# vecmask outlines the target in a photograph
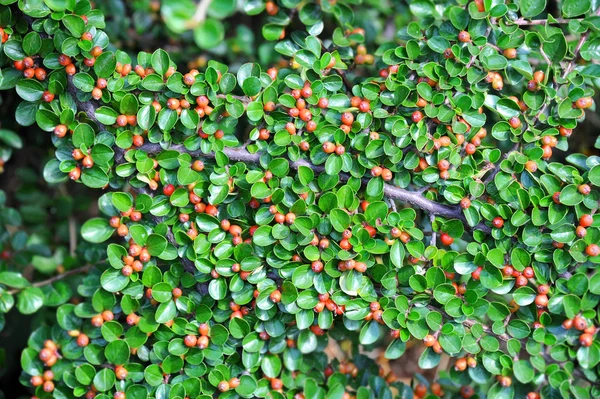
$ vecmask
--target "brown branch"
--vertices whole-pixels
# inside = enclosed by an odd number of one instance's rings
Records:
[[[217,98],[223,99],[227,100],[229,96],[230,97],[234,99],[236,99],[240,101],[245,105],[248,105],[252,100],[250,97],[246,96],[241,96],[229,94],[217,94]]]
[[[64,279],[70,276],[79,274],[84,273],[90,270],[90,269],[96,265],[89,264],[84,266],[64,272],[64,273],[54,276],[46,280],[34,283],[30,286],[33,287],[42,287]],[[26,287],[22,289],[15,289],[8,291],[8,295],[9,294],[13,295],[29,287]]]
[[[475,320],[467,319],[460,323],[465,327],[469,329],[478,324],[482,327],[483,332],[498,339],[506,343],[513,338],[506,333],[498,334],[494,332],[491,327]],[[442,316],[444,318],[451,321],[455,321],[455,318],[451,317],[443,310],[433,305],[430,304],[425,306],[431,311],[439,312]],[[590,380],[579,370],[575,369],[573,376],[584,380],[590,384],[596,386],[600,385],[599,382]],[[547,364],[562,364],[562,362],[552,359],[549,354],[541,353]],[[523,344],[522,346],[524,349],[526,340],[520,340]]]
[[[508,158],[511,154],[519,149],[519,143],[516,143],[509,151],[504,154],[502,160],[501,160],[495,165],[491,164],[491,172],[482,183],[485,187],[494,180],[495,177],[500,170],[500,165],[502,161],[503,160]],[[472,200],[474,197],[471,195],[468,197]]]
[[[341,77],[344,85],[348,93],[352,93],[352,88],[353,86],[348,79],[348,78],[344,70],[338,69],[333,69],[333,71]]]
[[[562,79],[565,79],[574,67],[578,57],[581,49],[584,44],[589,36],[590,31],[588,29],[580,38],[574,50],[572,60],[568,63],[562,76]],[[552,102],[550,101],[546,101],[543,106],[536,114],[529,125],[534,126],[538,122],[541,115],[544,114]],[[594,15],[600,15],[600,7],[595,11]],[[544,58],[548,58],[547,57],[542,48],[540,51]],[[546,61],[549,62],[549,60]]]
[[[507,334],[497,334],[493,332],[492,328],[486,325],[475,320],[467,319],[460,323],[467,328],[471,328],[477,324],[480,324],[484,332],[501,340],[507,342],[512,338]],[[433,305],[426,305],[429,310],[438,312],[445,318],[454,322],[455,318],[451,317],[443,310]]]
[[[521,17],[511,23],[516,25],[523,26],[548,25],[546,24],[567,24],[571,21],[584,21],[580,18],[571,19],[559,18],[555,18],[555,21],[550,22],[546,19],[534,20],[527,20]]]
[[[384,195],[389,198],[398,200],[412,205],[429,213],[451,219],[456,219],[460,220],[467,226],[469,226],[465,217],[459,207],[441,204],[423,197],[418,191],[411,191],[394,186],[386,183],[384,186]],[[190,151],[180,144],[173,145],[167,148],[163,148],[158,144],[146,143],[138,149],[151,155],[157,154],[166,149],[177,151],[181,153],[187,153],[194,157],[215,158],[215,153],[206,154],[198,150]],[[260,155],[262,154],[248,152],[245,148],[226,148],[222,151],[232,160],[247,163],[259,163]],[[304,159],[300,159],[289,164],[291,168],[296,170],[301,166],[305,166],[313,170],[316,174],[325,173],[325,169],[323,166],[315,165]],[[481,230],[487,233],[491,233],[491,228],[483,223],[480,223],[472,229]],[[351,176],[340,172],[339,177],[341,181],[347,181]],[[362,183],[366,185],[371,180],[368,178],[362,178]]]
[[[77,89],[73,83],[73,77],[68,75],[68,80],[67,89],[74,99],[77,109],[85,113],[88,118],[96,124],[102,130],[106,130],[106,128],[103,124],[99,122],[95,114],[97,107],[94,101],[81,101],[77,96]],[[115,161],[117,164],[124,163],[125,150],[115,145],[113,148],[115,155]],[[190,260],[184,257],[180,257],[185,270],[193,274],[197,270],[194,263]],[[178,246],[170,227],[169,227],[166,235],[167,241],[176,247]],[[152,196],[151,191],[144,188],[134,188],[132,189],[138,193],[143,193]],[[151,215],[152,220],[157,224],[163,223],[163,218]]]
[[[562,78],[565,79],[574,67],[578,57],[581,49],[587,40],[591,31],[589,30],[582,34],[573,52],[573,59],[569,63],[566,68]],[[598,16],[600,15],[600,6],[594,13],[593,15]]]
[[[95,114],[97,108],[98,108],[93,100],[82,101],[78,97],[78,91],[73,82],[73,76],[67,74],[67,90],[74,100],[78,110],[84,112],[90,120],[94,122],[103,132],[106,128],[103,124],[99,122]]]
[[[180,258],[186,272],[195,273],[197,270],[194,262],[188,259],[184,255]],[[123,163],[124,161],[125,150],[121,149],[120,147],[114,146],[115,156],[115,160],[119,163]],[[165,236],[168,242],[175,246],[177,249],[178,245],[175,238],[170,226],[168,226],[167,232]],[[145,194],[153,197],[153,192],[146,187],[135,187],[131,186],[133,191],[139,194]],[[150,217],[156,225],[164,222],[163,218],[161,217],[150,214]]]
[[[202,0],[197,4],[196,10],[191,19],[185,22],[184,27],[187,29],[193,29],[199,26],[206,20],[207,12],[212,0]]]

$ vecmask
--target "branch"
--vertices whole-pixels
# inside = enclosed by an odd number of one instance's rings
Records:
[[[77,94],[77,90],[73,82],[73,77],[68,75],[67,89],[74,99],[75,102],[78,109],[86,114],[89,119],[98,125],[101,130],[106,130],[106,128],[103,124],[99,122],[95,115],[97,107],[95,103],[91,100],[84,102],[78,99]],[[113,149],[115,153],[115,164],[124,163],[125,159],[124,157],[125,151],[118,146],[114,146]],[[194,263],[185,257],[180,257],[185,270],[189,272],[193,273],[197,270]],[[176,247],[178,247],[177,243],[173,234],[169,226],[169,228],[166,237],[169,243],[173,244]],[[133,188],[135,192],[152,195],[150,191],[143,188]],[[163,222],[162,218],[152,215],[150,216],[157,225]]]
[[[342,79],[344,85],[348,93],[352,93],[352,88],[353,86],[348,79],[348,78],[344,70],[338,69],[333,69],[333,71],[339,75]]]
[[[573,58],[567,66],[563,75],[562,78],[565,79],[574,67],[578,57],[581,49],[588,38],[590,33],[589,28],[580,38],[574,50],[573,54]],[[600,15],[600,6],[594,13],[593,15],[598,16]]]
[[[188,259],[184,256],[180,257],[180,258],[185,270],[191,273],[195,273],[197,270],[194,262]],[[119,147],[115,146],[113,148],[115,152],[115,159],[116,163],[124,163],[125,161],[124,154],[125,156],[125,151]],[[178,245],[175,238],[170,226],[169,226],[165,237],[170,244],[174,245],[177,249]],[[133,191],[139,194],[145,194],[153,197],[153,192],[146,187],[141,187],[139,188],[131,186]],[[159,224],[164,222],[163,218],[161,217],[150,214],[150,218],[153,220],[155,224]]]
[[[81,101],[77,95],[78,91],[76,87],[73,82],[73,76],[67,74],[67,91],[70,93],[74,100],[78,110],[84,112],[90,120],[94,122],[103,132],[107,129],[103,124],[99,122],[95,115],[96,109],[98,108],[93,100]]]
[[[491,327],[475,320],[467,319],[462,322],[463,326],[469,329],[478,324],[481,326],[483,331],[487,334],[494,337],[505,343],[514,338],[505,333],[500,334],[494,333]],[[572,372],[573,376],[584,380],[590,384],[595,386],[599,386],[600,382],[589,380],[580,370],[576,369]],[[439,312],[446,320],[454,321],[454,318],[450,317],[445,311],[433,305],[430,304],[425,306],[431,311]],[[562,362],[556,360],[551,357],[548,354],[542,353],[543,358],[547,364],[557,364],[561,365]],[[521,340],[523,349],[525,346],[526,340]]]
[[[519,143],[516,143],[509,151],[504,154],[502,160],[498,161],[496,165],[491,164],[491,172],[485,179],[482,183],[485,187],[494,180],[495,177],[500,170],[500,165],[502,161],[503,160],[508,158],[511,154],[519,149]],[[472,200],[475,198],[471,195],[468,197]]]
[[[580,18],[571,19],[559,18],[555,18],[555,21],[550,22],[544,19],[536,20],[527,20],[522,17],[512,22],[513,24],[521,26],[533,26],[537,25],[560,24],[567,24],[571,21],[584,21]]]
[[[512,338],[507,334],[498,334],[494,333],[492,329],[488,326],[481,323],[477,321],[469,319],[465,319],[462,323],[466,328],[470,328],[477,324],[481,325],[484,332],[501,340],[507,342]],[[445,311],[433,305],[427,305],[427,308],[432,311],[438,312],[445,318],[449,320],[454,320],[454,318],[449,316]]]
[[[90,270],[90,269],[96,265],[89,264],[84,266],[64,272],[64,273],[57,275],[45,280],[32,284],[31,287],[42,287],[64,279],[70,276],[79,274],[84,273]],[[7,292],[12,295],[13,295],[21,291],[23,289],[14,289]]]
[[[419,192],[406,190],[386,183],[384,186],[384,195],[391,199],[396,199],[412,205],[429,213],[451,219],[456,219],[460,220],[467,226],[469,226],[460,208],[435,202],[424,197]],[[159,153],[166,149],[190,154],[192,156],[196,157],[215,158],[215,153],[206,154],[198,150],[190,151],[180,144],[176,144],[164,149],[158,144],[146,143],[138,149],[151,155]],[[262,154],[248,152],[245,148],[226,148],[222,151],[232,160],[247,163],[259,163],[260,155]],[[291,168],[296,170],[301,166],[305,166],[313,170],[316,174],[325,173],[325,168],[311,163],[304,159],[300,159],[289,164]],[[487,233],[491,233],[491,228],[483,223],[480,223],[472,229],[483,231]],[[351,176],[340,172],[339,177],[341,181],[347,181]],[[362,178],[362,183],[366,185],[371,180],[368,178]]]
[[[430,243],[431,246],[435,246],[436,245],[437,235],[436,231],[433,229],[433,225],[435,221],[435,215],[431,214],[430,217],[431,230],[432,230],[431,234]]]
[[[218,98],[227,100],[229,96],[230,98],[236,99],[240,101],[246,106],[253,101],[252,100],[250,97],[246,96],[241,96],[229,94],[218,94],[217,97]]]
[[[465,226],[470,227],[460,208],[437,203],[422,196],[420,192],[413,192],[384,183],[384,193],[388,198],[403,201],[432,214],[451,219],[461,220]],[[97,105],[91,100],[84,102],[80,101],[77,96],[77,90],[73,82],[73,76],[68,76],[67,90],[73,97],[78,109],[84,112],[90,120],[97,124],[101,130],[106,130],[105,126],[99,122],[95,115]],[[259,163],[260,154],[251,154],[244,148],[226,148],[222,151],[232,160],[250,163]],[[289,165],[296,170],[301,166],[305,166],[314,170],[317,174],[325,172],[325,167],[314,165],[303,159],[299,159]],[[205,154],[198,150],[189,152],[183,145],[173,145],[169,149],[196,156],[202,156],[214,159],[215,153]],[[155,154],[165,150],[158,144],[146,143],[139,149],[151,154]],[[125,150],[115,146],[115,162],[121,164],[124,160]],[[491,233],[491,228],[481,222],[472,230],[480,230],[488,234]],[[334,70],[341,76],[347,89],[352,89],[343,70]],[[196,271],[195,265],[187,259],[183,259],[185,270]],[[343,181],[347,181],[351,176],[341,173],[339,178]],[[176,245],[172,232],[167,238],[172,244]],[[241,101],[247,103],[249,99],[245,97],[235,97]],[[362,178],[363,184],[368,184],[369,178]],[[210,2],[210,0],[202,0],[202,2]]]
[[[207,12],[212,0],[202,0],[197,4],[196,10],[194,14],[190,20],[186,21],[184,27],[187,29],[193,29],[201,24],[206,20]]]

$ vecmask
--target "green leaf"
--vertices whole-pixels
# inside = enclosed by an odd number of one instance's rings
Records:
[[[95,133],[91,126],[87,124],[78,124],[76,128],[74,129],[73,134],[73,145],[78,148],[90,148],[94,143]]]
[[[44,370],[44,366],[38,356],[38,351],[32,348],[26,348],[21,354],[21,367],[24,372],[30,375],[41,375]]]
[[[267,377],[274,378],[278,376],[282,368],[282,364],[280,359],[278,355],[272,354],[267,354],[263,359],[261,363],[261,368],[263,372]]]
[[[100,280],[102,287],[109,292],[117,292],[123,290],[128,285],[129,281],[129,277],[124,276],[120,270],[109,268],[102,275]]]
[[[164,236],[157,234],[150,234],[146,241],[146,246],[150,255],[154,256],[158,256],[162,254],[165,249],[166,249],[168,244],[167,240]]]
[[[5,144],[13,148],[20,149],[23,145],[21,137],[17,135],[14,131],[5,129],[0,129],[0,141],[1,141]]]
[[[370,345],[374,343],[378,340],[380,333],[380,328],[378,323],[374,321],[369,322],[365,323],[360,332],[359,338],[361,345]]]
[[[106,347],[104,352],[107,359],[110,363],[118,365],[124,364],[128,361],[130,353],[130,347],[125,341],[121,340],[116,340],[109,343]]]
[[[42,41],[40,35],[36,32],[29,32],[23,39],[22,43],[23,51],[29,56],[37,54],[40,50],[42,46]]]
[[[133,199],[131,195],[127,193],[121,192],[116,192],[112,194],[111,199],[113,204],[119,211],[123,212],[127,212],[132,208],[133,204]]]
[[[534,376],[534,370],[531,364],[526,360],[518,360],[514,362],[513,367],[514,375],[521,383],[526,384],[533,380]]]
[[[27,101],[34,102],[40,100],[44,92],[44,88],[41,83],[36,80],[32,79],[23,79],[17,84],[16,89],[18,95],[23,99]]]
[[[99,56],[97,57],[94,66],[94,71],[98,77],[103,78],[108,78],[112,75],[116,68],[117,60],[113,52],[104,52]],[[108,124],[113,124],[113,122]]]
[[[347,212],[341,209],[333,209],[330,213],[330,221],[334,229],[339,232],[342,232],[347,229],[350,224],[350,217]]]
[[[544,11],[546,7],[546,0],[519,0],[518,2],[521,13],[523,17],[528,18],[534,17],[538,15]]]
[[[94,218],[85,222],[82,228],[81,233],[84,239],[89,242],[96,243],[100,243],[105,241],[111,237],[115,229],[111,227],[106,219],[102,218]]]
[[[591,6],[591,0],[565,0],[562,4],[562,11],[565,17],[570,18],[576,17],[586,13],[586,12],[590,10]]]
[[[600,164],[595,166],[589,171],[588,178],[592,184],[597,185],[595,186],[600,186]]]
[[[0,273],[0,284],[6,285],[10,287],[21,289],[29,286],[30,285],[29,281],[20,274],[16,272],[5,271]]]
[[[88,73],[80,72],[73,76],[73,84],[79,89],[85,92],[91,92],[95,87],[95,82],[93,78]]]
[[[170,60],[169,56],[165,51],[161,49],[157,49],[152,55],[151,59],[152,67],[157,73],[161,75],[165,75],[170,65]]]
[[[102,368],[96,375],[93,380],[94,387],[101,392],[105,392],[110,390],[114,386],[115,382],[115,375],[113,370],[109,368]]]
[[[84,168],[81,177],[81,181],[87,186],[91,188],[104,188],[109,182],[109,178],[105,171],[98,166],[99,165],[95,165],[91,168]]]
[[[20,292],[17,297],[17,308],[21,313],[26,314],[32,314],[39,310],[44,304],[44,300],[45,296],[43,291],[37,287],[29,287]]]
[[[225,33],[225,29],[222,22],[212,18],[208,18],[196,28],[194,29],[193,34],[194,40],[199,47],[205,49],[211,49],[217,46],[223,40]]]
[[[156,322],[161,323],[165,323],[175,318],[177,314],[177,309],[174,301],[169,301],[161,304],[157,308],[155,318],[156,318]]]

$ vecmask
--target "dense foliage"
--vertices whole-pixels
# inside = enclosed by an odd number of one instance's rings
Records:
[[[133,20],[108,19],[87,0],[0,0],[0,91],[15,91],[22,101],[16,109],[16,121],[23,126],[36,125],[52,137],[56,156],[43,168],[44,181],[56,185],[68,179],[103,192],[97,201],[100,214],[83,223],[80,234],[89,244],[47,240],[49,234],[68,237],[69,219],[76,205],[54,209],[60,222],[47,221],[45,230],[25,225],[14,208],[1,209],[0,326],[11,307],[27,315],[52,306],[56,322],[45,323],[31,335],[21,358],[21,381],[40,398],[307,398],[600,398],[599,366],[600,238],[600,157],[569,151],[569,137],[578,135],[577,124],[595,110],[594,89],[600,82],[600,3],[589,0],[564,0],[552,16],[544,0],[411,1],[389,6],[402,15],[388,16],[384,3],[354,0],[206,1],[151,1],[148,13],[138,13]],[[414,341],[422,342],[421,369],[436,368],[444,357],[454,359],[436,382],[418,377],[406,385],[365,353],[383,345],[386,359],[399,359]],[[173,57],[162,49],[132,55],[111,45],[111,40],[126,42],[135,30],[151,29],[181,44]],[[233,36],[225,37],[238,12],[250,21],[261,18],[262,43],[248,26],[236,26]],[[26,146],[15,132],[0,129],[0,139],[10,148]],[[33,283],[21,270],[27,264],[54,277]],[[190,61],[191,71],[176,67],[195,46],[208,52]],[[349,346],[349,358],[332,358],[329,348],[336,344]],[[114,11],[121,2],[107,1],[97,6]],[[26,207],[19,211],[30,221],[37,215]],[[166,25],[152,25],[161,15]],[[56,206],[48,193],[46,206]],[[6,162],[11,149],[0,154]]]

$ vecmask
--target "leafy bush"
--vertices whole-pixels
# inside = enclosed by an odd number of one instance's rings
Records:
[[[44,235],[56,228],[64,243],[33,239],[13,208],[3,208],[0,312],[36,313],[46,305],[56,322],[46,322],[32,333],[21,357],[21,381],[39,398],[341,398],[600,398],[598,324],[600,243],[600,157],[569,151],[568,140],[587,113],[594,115],[594,87],[600,83],[600,8],[595,0],[565,0],[555,15],[548,13],[546,0],[411,1],[406,4],[355,0],[199,1],[136,2],[135,32],[148,28],[182,42],[175,57],[160,49],[135,55],[111,45],[111,40],[127,41],[129,22],[120,13],[109,21],[86,0],[2,0],[0,10],[2,44],[0,89],[8,93],[14,88],[22,101],[16,108],[16,121],[23,126],[35,125],[52,137],[56,155],[44,166],[43,178],[53,186],[69,179],[103,193],[98,199],[99,213],[82,224],[81,235],[89,244],[66,247],[65,219],[75,211],[59,207],[61,223],[46,220]],[[437,380],[400,380],[366,353],[381,347],[386,359],[398,359],[416,342],[424,347],[417,364],[423,369],[440,368]],[[187,71],[176,68],[196,46],[208,51],[205,66]],[[0,129],[0,139],[12,148],[23,146],[17,133]],[[33,283],[22,269],[29,264],[50,277]],[[259,21],[264,43],[238,20]],[[108,0],[99,7],[125,11],[124,3]],[[346,348],[347,358],[331,355],[336,343]],[[151,25],[161,14],[166,26]]]

